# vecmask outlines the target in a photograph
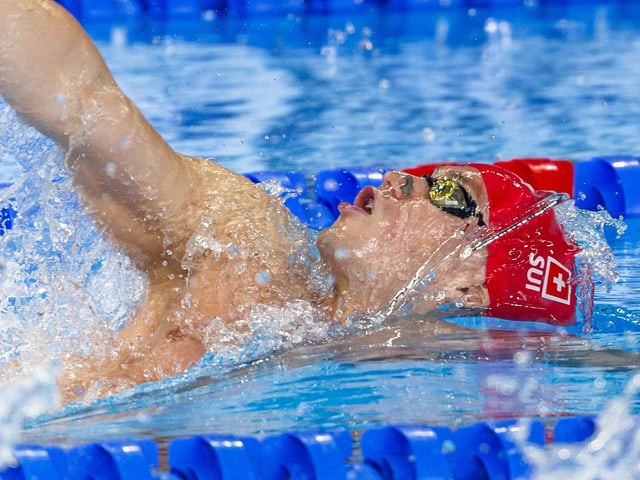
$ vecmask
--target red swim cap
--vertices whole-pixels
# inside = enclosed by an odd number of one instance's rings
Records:
[[[574,325],[576,321],[576,286],[574,281],[575,256],[579,248],[567,238],[552,208],[548,208],[487,245],[488,252],[486,282],[491,306],[485,315],[514,320],[542,321],[553,324],[565,326]],[[475,168],[481,173],[489,196],[489,224],[492,230],[511,227],[519,214],[547,197],[551,192],[536,191],[515,174],[500,167],[484,164],[473,164]]]
[[[551,195],[549,191],[534,191],[531,186],[514,173],[498,166],[487,164],[467,164],[480,172],[486,185],[489,201],[489,218],[485,219],[493,231],[497,232],[518,225],[487,244],[488,254],[486,269],[486,282],[490,305],[485,315],[511,320],[540,321],[556,325],[568,326],[576,324],[576,287],[574,280],[575,256],[579,248],[566,237],[551,207],[520,223],[528,211],[535,212],[534,205]],[[418,175],[431,174],[439,165],[426,165],[407,169],[407,173]]]

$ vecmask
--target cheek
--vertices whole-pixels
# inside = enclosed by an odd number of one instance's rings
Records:
[[[413,254],[424,258],[428,257],[430,253],[439,248],[460,231],[464,226],[464,221],[433,207],[427,210],[422,210],[412,217],[408,227],[404,231],[403,238],[397,239],[406,245],[406,249]]]
[[[372,250],[373,240],[362,225],[357,226],[352,223],[356,222],[348,222],[337,224],[319,233],[317,243],[318,249],[324,261],[331,265],[349,263],[365,255]]]

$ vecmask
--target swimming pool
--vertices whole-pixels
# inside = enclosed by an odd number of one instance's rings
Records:
[[[87,23],[119,82],[177,150],[196,155],[211,156],[238,172],[298,170],[310,178],[321,169],[358,166],[396,168],[444,160],[489,161],[534,155],[585,161],[606,154],[638,154],[637,54],[640,20],[629,2],[578,5],[570,3],[514,8],[500,6],[390,12],[374,7],[362,11],[263,17],[219,17],[165,21],[137,17]],[[270,338],[231,354],[208,358],[186,376],[138,388],[114,398],[30,421],[22,437],[26,442],[65,444],[124,438],[161,438],[208,432],[263,436],[285,431],[342,427],[357,431],[383,425],[428,423],[456,427],[491,418],[544,418],[601,412],[611,399],[620,397],[635,369],[632,361],[592,356],[594,345],[637,352],[637,332],[602,331],[555,344],[543,335],[517,336],[501,340],[501,348],[486,348],[481,331],[424,345],[419,339],[420,321],[415,322],[405,338],[394,347],[337,341],[328,346],[295,346],[295,339]],[[19,125],[4,108],[2,141],[3,179],[19,186],[3,191],[14,198],[20,222],[2,241],[5,263],[18,262],[28,274],[18,290],[14,282],[3,285],[4,341],[23,339],[24,322],[42,337],[20,345],[26,351],[62,334],[73,347],[82,350],[82,331],[96,327],[115,328],[125,317],[142,286],[125,260],[106,246],[78,207],[57,153],[50,144]],[[609,292],[597,291],[600,318],[638,324],[637,244],[640,227],[632,217],[628,234],[611,242],[620,265],[621,281]],[[237,368],[236,362],[248,357],[257,361]],[[637,398],[633,394],[628,407],[637,411]],[[287,352],[270,356],[271,348],[283,348]]]

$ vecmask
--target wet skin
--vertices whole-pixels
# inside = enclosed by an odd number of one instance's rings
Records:
[[[344,322],[354,311],[377,312],[388,303],[424,263],[450,245],[449,239],[480,226],[477,217],[461,218],[438,208],[429,198],[429,184],[423,179],[396,172],[387,173],[380,189],[364,188],[353,205],[341,204],[339,220],[317,238],[323,264],[335,279],[334,289],[326,293],[312,284],[309,264],[299,260],[301,236],[285,208],[249,180],[212,161],[189,157],[174,151],[119,88],[93,43],[75,20],[55,2],[47,0],[0,0],[0,78],[0,92],[23,119],[60,144],[84,205],[114,242],[129,256],[148,281],[147,294],[130,321],[114,340],[111,356],[88,359],[68,355],[61,383],[65,400],[79,398],[92,388],[96,397],[145,381],[152,381],[184,371],[217,344],[219,324],[247,330],[243,322],[251,308],[257,304],[284,305],[299,298],[316,307],[328,322]],[[480,251],[464,261],[452,256],[438,262],[441,273],[429,285],[430,293],[415,301],[411,307],[424,313],[456,300],[461,306],[482,307],[488,304],[484,285],[486,254]],[[433,176],[454,180],[464,187],[488,220],[486,192],[479,173],[471,168],[443,168]]]

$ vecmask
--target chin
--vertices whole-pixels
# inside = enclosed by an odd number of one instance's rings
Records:
[[[333,268],[335,263],[338,261],[336,251],[340,248],[342,243],[340,238],[336,234],[335,227],[331,227],[320,232],[318,235],[316,243],[322,261]]]

